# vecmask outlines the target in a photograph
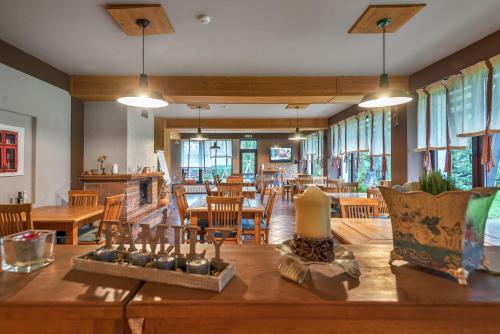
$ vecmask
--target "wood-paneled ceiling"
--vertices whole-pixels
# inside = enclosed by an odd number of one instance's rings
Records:
[[[166,99],[173,103],[196,104],[220,103],[224,104],[243,103],[305,104],[350,103],[358,103],[362,96],[378,88],[378,76],[343,77],[227,77],[213,76],[207,77],[185,76],[167,76],[165,77],[150,77],[150,87],[164,95]],[[132,76],[125,77],[109,76],[72,76],[71,81],[71,95],[85,101],[97,101],[116,100],[124,91],[137,87],[139,78]],[[390,81],[392,87],[408,89],[408,78],[404,76],[391,76]]]
[[[422,2],[417,0],[388,0],[384,1],[362,0],[242,0],[220,1],[194,0],[154,0],[165,8],[175,33],[149,36],[146,40],[146,72],[152,75],[243,76],[347,76],[378,75],[381,69],[381,41],[379,36],[371,34],[349,34],[348,31],[370,4],[405,4]],[[128,37],[105,11],[104,4],[139,3],[143,1],[61,0],[42,1],[16,0],[2,2],[0,13],[0,38],[69,74],[106,75],[138,75],[141,66],[140,37]],[[500,0],[428,0],[425,7],[396,32],[387,37],[387,70],[391,75],[408,75],[421,69],[500,28]],[[200,13],[212,16],[212,22],[205,26],[196,19]]]

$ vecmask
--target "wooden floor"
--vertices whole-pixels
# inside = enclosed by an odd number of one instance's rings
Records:
[[[282,200],[281,196],[276,196],[276,197],[270,225],[269,243],[276,244],[281,243],[286,240],[291,239],[295,228],[295,215],[293,203],[291,200]],[[180,223],[178,213],[176,207],[168,217],[168,224],[179,225]],[[199,198],[205,196],[205,194],[187,194],[188,204],[189,205]],[[266,196],[264,204],[268,201]],[[256,198],[260,198],[259,194]]]

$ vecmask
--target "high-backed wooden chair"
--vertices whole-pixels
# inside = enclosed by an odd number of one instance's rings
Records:
[[[341,210],[341,218],[378,218],[378,203],[377,199],[373,198],[339,198],[339,202]]]
[[[389,214],[388,208],[379,189],[377,188],[370,188],[368,189],[367,190],[367,194],[368,198],[373,198],[377,199],[378,203],[378,209],[379,215],[382,215],[387,217]]]
[[[358,192],[359,188],[359,186],[358,182],[355,182],[351,183],[342,183],[339,187],[339,192],[342,193],[353,193]]]
[[[327,177],[326,176],[317,176],[313,177],[313,184],[320,186],[326,187],[326,183]]]
[[[218,174],[214,176],[214,183],[217,187],[221,182],[221,179],[219,175]]]
[[[273,209],[276,195],[276,191],[272,189],[269,193],[268,199],[265,210],[264,215],[261,222],[261,227],[260,231],[261,233],[260,237],[263,238],[265,243],[269,243],[269,228]],[[252,219],[242,219],[242,235],[250,235],[254,236],[255,229],[254,220]]]
[[[229,183],[243,183],[243,176],[241,175],[231,175],[227,177],[226,180]]]
[[[242,183],[222,183],[218,185],[217,190],[218,196],[223,197],[238,197],[242,196]]]
[[[326,182],[326,188],[335,188],[340,187],[340,186],[343,182],[342,180],[336,179],[327,179]]]
[[[209,181],[207,179],[204,183],[207,196],[211,196],[212,194],[212,192]]]
[[[186,192],[184,187],[178,187],[175,189],[176,203],[178,212],[181,225],[181,242],[185,244],[186,238],[188,235],[188,227],[190,223],[190,217],[188,209],[188,204]],[[198,219],[198,226],[201,228],[198,232],[198,236],[200,236],[200,241],[203,241],[203,238],[206,233],[205,229],[208,225],[208,221],[204,219]]]
[[[96,235],[97,242],[99,243],[101,239],[101,236],[105,221],[106,222],[113,221],[117,222],[121,220],[120,219],[125,194],[118,194],[120,195],[109,196],[105,198],[104,206],[104,210],[98,228]]]
[[[243,197],[218,197],[210,196],[207,197],[208,217],[208,226],[212,227],[233,228],[234,230],[225,241],[241,243],[241,226]],[[221,235],[216,233],[216,238]]]
[[[12,234],[21,232],[27,230],[33,229],[33,225],[31,217],[32,204],[6,204],[4,205],[0,205],[0,236],[4,236]]]
[[[264,204],[264,200],[267,190],[268,184],[268,180],[265,180],[263,183],[263,185],[260,192],[260,200],[262,204]]]
[[[71,207],[94,206],[98,206],[98,192],[94,190],[69,190],[68,193],[68,206]]]

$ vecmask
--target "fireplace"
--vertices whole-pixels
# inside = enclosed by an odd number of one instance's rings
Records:
[[[146,204],[150,204],[152,195],[151,186],[152,182],[151,179],[145,179],[139,181],[139,207],[141,207]]]

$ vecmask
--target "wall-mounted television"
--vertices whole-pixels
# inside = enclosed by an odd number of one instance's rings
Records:
[[[273,163],[288,162],[292,162],[292,148],[290,147],[282,147],[276,148],[278,147],[272,147],[274,148],[270,148],[270,162]]]

